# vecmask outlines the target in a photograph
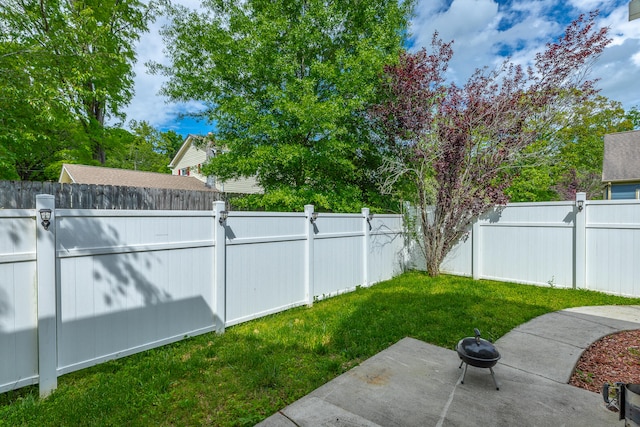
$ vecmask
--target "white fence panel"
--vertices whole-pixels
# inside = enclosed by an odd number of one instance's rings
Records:
[[[585,208],[586,214],[586,282],[587,288],[604,292],[630,296],[640,296],[640,274],[638,274],[638,261],[640,261],[640,204],[636,201],[590,201]]]
[[[320,214],[315,224],[314,231],[314,297],[321,297],[330,296],[353,289],[364,282],[363,258],[364,242],[363,216],[358,214]]]
[[[303,214],[241,212],[232,212],[227,220],[226,233],[227,237],[226,298],[226,325],[230,326],[245,321],[306,303],[304,286],[305,280],[305,250],[307,219]]]
[[[466,237],[448,255],[442,265],[442,271],[447,273],[472,276],[488,279],[540,285],[551,285],[561,287],[572,287],[574,283],[574,242],[575,202],[550,202],[548,203],[514,203],[490,212],[479,219],[478,223]],[[476,247],[478,254],[474,254],[474,238]],[[474,257],[478,265],[474,266]]]
[[[192,335],[213,330],[215,323],[212,283],[214,270],[213,263],[213,220],[211,212],[57,210],[57,253],[59,274],[58,329],[58,372],[62,374],[111,359],[161,345]]]
[[[583,208],[578,210],[577,202],[515,203],[490,213],[481,218],[473,228],[470,239],[459,243],[442,263],[441,272],[469,275],[471,270],[474,277],[522,283],[563,287],[585,288],[613,294],[640,297],[640,277],[636,264],[640,257],[640,202],[636,200],[606,200],[602,201],[584,201]],[[577,198],[584,200],[584,193],[579,193]]]
[[[510,204],[502,210],[489,215],[480,221],[480,278],[497,279],[523,283],[569,287],[573,287],[573,251],[574,203],[562,202],[558,203],[518,203]]]
[[[375,215],[371,221],[371,235],[369,249],[369,280],[371,284],[390,279],[404,271],[406,265],[408,261],[405,257],[405,238],[403,230],[403,218],[398,215]]]
[[[34,210],[0,210],[0,392],[36,383],[38,379],[37,297],[36,286],[36,224]]]
[[[472,235],[470,231],[467,236],[459,241],[446,256],[441,265],[441,271],[449,274],[465,276],[472,276],[473,272],[473,256]]]
[[[305,206],[305,213],[233,212],[224,216],[224,202],[217,202],[212,211],[159,211],[55,209],[53,197],[46,195],[37,197],[37,209],[51,212],[51,227],[42,226],[35,210],[0,211],[0,392],[39,382],[41,395],[47,395],[58,385],[56,376],[182,339],[187,336],[215,330],[292,307],[313,302],[314,298],[332,295],[389,278],[400,272],[404,264],[402,218],[396,215],[381,215],[372,220],[370,230],[366,208],[359,214],[322,214],[316,219],[312,216],[313,206]]]

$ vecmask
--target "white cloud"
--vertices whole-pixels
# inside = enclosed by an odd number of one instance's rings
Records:
[[[582,14],[600,8],[599,25],[609,27],[613,41],[593,67],[589,78],[600,78],[601,93],[611,99],[621,101],[626,109],[640,104],[640,94],[635,90],[637,78],[640,73],[640,21],[628,22],[628,0],[607,1],[601,0],[515,0],[499,3],[494,0],[453,0],[448,8],[443,0],[437,3],[427,0],[420,0],[416,6],[416,17],[412,23],[413,49],[429,48],[432,34],[436,29],[444,41],[454,40],[454,55],[450,64],[450,79],[463,83],[475,69],[499,64],[508,53],[514,63],[530,64],[536,53],[544,49],[546,43],[555,41],[568,23]]]
[[[628,22],[628,3],[625,1],[611,9],[611,13],[601,18],[600,25],[609,27],[612,42],[594,66],[592,75],[601,79],[598,85],[602,90],[601,94],[611,99],[622,102],[626,109],[636,106],[640,106],[640,93],[638,89],[638,75],[640,75],[640,22],[636,21]]]
[[[134,96],[129,106],[125,109],[127,120],[146,121],[154,127],[170,129],[175,128],[178,117],[182,114],[201,111],[205,108],[201,102],[177,103],[168,102],[166,98],[159,93],[166,78],[161,75],[149,73],[145,64],[151,60],[167,66],[169,62],[164,53],[164,44],[159,30],[169,21],[164,17],[159,17],[157,21],[151,24],[148,33],[142,35],[137,46],[137,61],[134,67],[135,76],[134,81]],[[201,0],[174,0],[173,3],[193,8],[199,7]]]
[[[589,12],[598,9],[602,9],[608,2],[601,0],[569,0],[567,3],[577,10],[581,12]]]

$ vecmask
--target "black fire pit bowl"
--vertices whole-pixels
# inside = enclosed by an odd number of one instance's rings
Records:
[[[484,339],[480,338],[480,331],[474,327],[475,337],[468,337],[459,341],[456,347],[456,350],[461,360],[460,369],[465,364],[464,372],[461,384],[463,384],[467,369],[469,365],[480,368],[489,368],[497,391],[499,387],[492,368],[498,361],[501,357],[498,351],[492,343]]]

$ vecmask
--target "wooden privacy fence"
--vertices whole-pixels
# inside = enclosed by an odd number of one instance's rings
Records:
[[[624,296],[640,297],[640,277],[637,266],[640,259],[640,200],[615,200],[593,201],[586,200],[584,193],[578,193],[577,201],[538,203],[515,203],[493,210],[474,223],[467,239],[460,242],[445,259],[440,270],[449,273],[502,281],[568,288],[589,289]]]
[[[170,189],[101,185],[77,184],[65,184],[52,182],[0,181],[0,209],[35,209],[36,194],[50,194],[54,196],[56,208],[77,209],[124,209],[147,210],[211,210],[214,201],[224,200],[223,194],[215,191],[194,191]]]
[[[314,300],[372,284],[399,274],[404,268],[404,244],[401,215],[376,215],[371,218],[367,209],[357,214],[321,214],[314,219],[313,206],[306,206],[304,213],[229,212],[227,217],[224,202],[216,202],[212,211],[58,209],[53,195],[39,195],[36,209],[0,209],[0,392],[39,382],[41,395],[48,395],[56,386],[59,375],[210,331],[223,331],[225,327],[299,305],[312,304]],[[39,214],[51,209],[48,228]]]

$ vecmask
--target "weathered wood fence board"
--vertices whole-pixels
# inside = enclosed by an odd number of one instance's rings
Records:
[[[192,191],[168,189],[99,185],[75,184],[66,184],[50,182],[0,181],[0,209],[35,209],[35,199],[37,194],[49,194],[54,195],[57,208],[68,209],[116,209],[139,210],[211,210],[214,201],[226,200],[222,193],[211,191]]]

